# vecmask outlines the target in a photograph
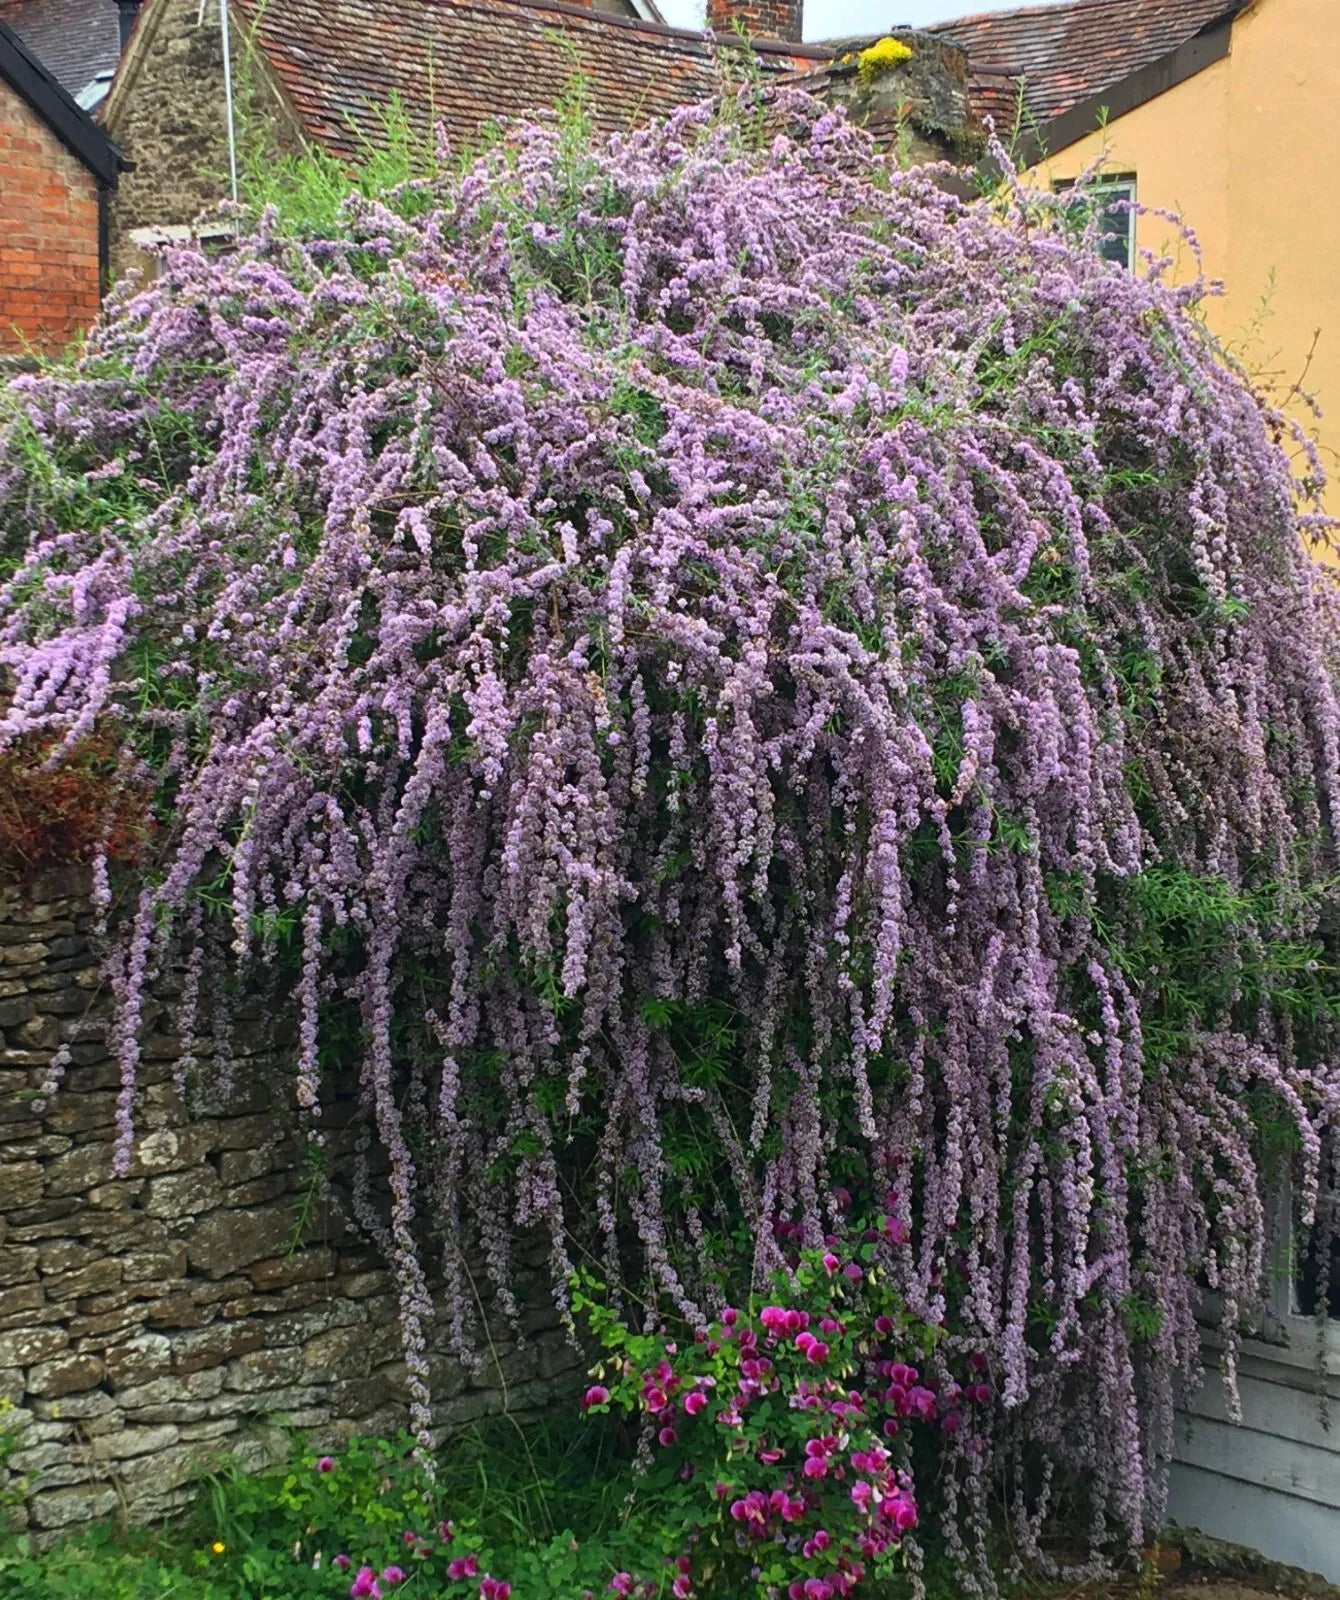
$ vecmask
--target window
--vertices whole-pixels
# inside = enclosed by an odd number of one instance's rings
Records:
[[[1321,1309],[1322,1261],[1326,1259],[1326,1313],[1329,1319],[1340,1319],[1340,1241],[1335,1232],[1336,1216],[1325,1210],[1329,1196],[1323,1196],[1319,1209],[1319,1226],[1307,1239],[1304,1247],[1296,1252],[1293,1265],[1293,1308],[1297,1314],[1310,1317],[1316,1316]]]
[[[1054,189],[1059,194],[1073,194],[1066,207],[1076,234],[1083,234],[1096,214],[1096,227],[1092,242],[1102,257],[1130,270],[1135,263],[1135,179],[1133,174],[1085,185],[1081,191],[1072,183],[1058,183]]]

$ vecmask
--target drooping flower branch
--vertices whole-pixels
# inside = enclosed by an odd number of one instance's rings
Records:
[[[639,135],[583,147],[556,130],[523,129],[463,173],[350,206],[337,238],[288,238],[272,217],[222,260],[179,251],[150,290],[115,307],[77,370],[17,382],[0,442],[0,528],[15,560],[0,597],[5,743],[118,731],[158,779],[164,850],[117,947],[122,1156],[131,1148],[140,1007],[153,971],[181,958],[204,994],[221,964],[296,972],[298,1105],[317,1115],[334,1018],[357,1053],[364,1113],[389,1153],[393,1209],[384,1229],[360,1185],[359,1207],[395,1262],[420,1421],[427,1412],[425,1222],[461,1348],[475,1337],[467,1260],[477,1253],[510,1306],[516,1230],[547,1228],[561,1296],[575,1227],[695,1318],[716,1309],[743,1224],[761,1281],[779,1263],[774,1218],[821,1244],[843,1182],[905,1195],[911,1232],[879,1241],[880,1260],[915,1310],[990,1353],[1016,1437],[1092,1475],[1094,1512],[1136,1535],[1159,1497],[1176,1380],[1197,1372],[1197,1276],[1219,1289],[1230,1325],[1260,1299],[1273,1149],[1293,1143],[1301,1217],[1335,1178],[1330,1136],[1340,1103],[1331,954],[1340,745],[1332,586],[1304,553],[1291,473],[1261,406],[1191,316],[1198,293],[1116,271],[1023,208],[1004,220],[886,166],[841,118],[783,98],[760,144],[754,118],[697,108]]]

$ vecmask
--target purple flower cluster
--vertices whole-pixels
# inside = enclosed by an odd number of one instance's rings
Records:
[[[164,855],[127,922],[114,964],[122,1162],[129,1159],[146,983],[181,960],[203,1008],[228,966],[260,982],[292,929],[298,1105],[321,1116],[323,1027],[332,1006],[357,1006],[362,1113],[390,1158],[391,1215],[378,1218],[363,1172],[355,1199],[395,1264],[418,1427],[428,1425],[424,1217],[440,1237],[454,1337],[472,1348],[477,1260],[511,1307],[517,1229],[547,1229],[557,1294],[569,1279],[568,1229],[581,1214],[699,1321],[713,1249],[742,1208],[766,1274],[785,1254],[766,1220],[784,1214],[818,1247],[851,1157],[904,1202],[873,1248],[912,1310],[990,1351],[1015,1439],[1092,1478],[1096,1522],[1139,1534],[1159,1508],[1176,1382],[1198,1376],[1197,1275],[1216,1284],[1232,1322],[1259,1300],[1267,1240],[1267,1175],[1251,1109],[1264,1095],[1296,1135],[1302,1220],[1332,1184],[1340,1081],[1334,1020],[1285,1003],[1270,950],[1311,954],[1335,922],[1334,843],[1340,791],[1334,588],[1305,554],[1281,426],[1218,357],[1190,310],[1199,292],[1116,271],[1024,212],[1003,219],[887,166],[842,118],[782,97],[766,147],[710,108],[575,153],[554,130],[522,129],[463,173],[350,207],[339,238],[285,238],[271,218],[223,259],[178,251],[148,292],[115,305],[77,369],[15,381],[0,416],[0,533],[18,554],[0,591],[1,744],[110,728],[151,755],[162,796]],[[1221,999],[1177,1031],[1149,1027],[1167,997],[1158,965],[1125,960],[1148,923],[1147,891],[1180,875],[1249,907],[1209,957]],[[707,1185],[669,1153],[689,1122],[714,1153]],[[587,1188],[570,1201],[565,1150],[576,1139]],[[730,1018],[726,1068],[700,1043]],[[827,1337],[809,1328],[805,1358],[822,1374]],[[226,886],[227,930],[199,911]],[[224,1036],[193,1051],[223,1071]]]

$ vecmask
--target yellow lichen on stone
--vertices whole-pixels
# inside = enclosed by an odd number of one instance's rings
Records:
[[[857,57],[858,74],[862,80],[868,82],[912,58],[914,53],[910,46],[895,38],[886,36],[859,53]]]

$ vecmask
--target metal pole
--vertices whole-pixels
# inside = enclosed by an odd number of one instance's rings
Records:
[[[235,126],[234,120],[228,0],[219,0],[220,7],[224,79],[226,123],[232,202],[237,203],[239,199]]]

